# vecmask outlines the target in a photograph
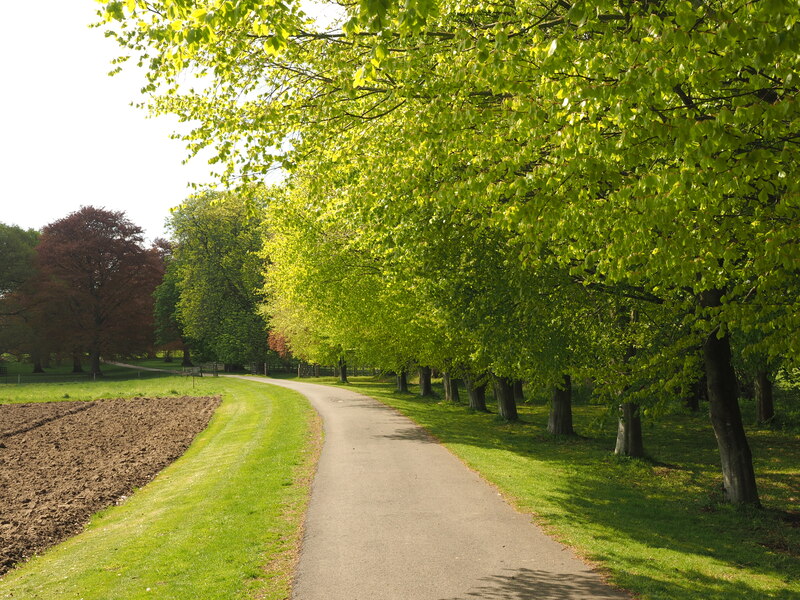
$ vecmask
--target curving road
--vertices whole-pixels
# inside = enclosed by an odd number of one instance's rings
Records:
[[[301,382],[252,378],[302,392],[322,416],[325,439],[307,515],[305,535],[292,599],[296,600],[517,600],[630,599],[628,595],[604,585],[598,576],[566,548],[547,537],[527,517],[515,511],[491,487],[411,421],[372,399],[344,389]]]

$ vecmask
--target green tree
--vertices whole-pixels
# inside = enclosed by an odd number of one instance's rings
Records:
[[[220,360],[230,367],[263,361],[267,351],[267,332],[265,323],[258,311],[263,285],[260,251],[264,200],[256,194],[247,195],[228,193],[204,192],[190,197],[173,211],[169,224],[175,244],[165,288],[161,289],[166,313],[173,291],[168,288],[174,284],[179,294],[177,302],[177,319],[183,335],[191,339],[196,350],[208,360]]]
[[[799,357],[797,295],[800,254],[796,240],[798,183],[793,176],[798,158],[798,5],[779,1],[694,3],[684,0],[632,3],[611,0],[506,4],[484,0],[470,4],[448,1],[430,3],[412,27],[398,4],[379,2],[353,8],[343,32],[320,32],[296,23],[276,45],[274,34],[253,32],[251,13],[242,9],[232,22],[201,18],[213,44],[184,20],[168,32],[178,13],[161,13],[143,28],[129,30],[136,44],[149,44],[158,57],[151,70],[152,80],[171,85],[178,71],[189,66],[205,69],[219,83],[190,94],[168,86],[153,108],[200,121],[188,140],[194,149],[214,144],[229,173],[258,178],[273,161],[339,177],[357,209],[384,214],[390,223],[408,223],[407,205],[435,205],[440,212],[459,214],[490,231],[505,232],[517,247],[516,268],[541,273],[543,265],[569,274],[590,289],[625,290],[663,305],[680,320],[670,347],[636,354],[652,362],[644,380],[664,384],[693,370],[678,366],[680,350],[701,346],[714,429],[718,440],[727,499],[736,503],[759,504],[749,449],[742,426],[731,359],[730,333],[757,334],[757,348],[769,359]],[[232,50],[229,61],[216,61],[221,50]]]

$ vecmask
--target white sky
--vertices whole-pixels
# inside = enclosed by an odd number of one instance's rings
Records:
[[[110,60],[123,53],[113,40],[105,38],[101,29],[87,27],[95,20],[96,3],[92,0],[39,0],[33,9],[29,2],[5,2],[0,33],[0,189],[0,222],[37,229],[86,205],[125,211],[129,219],[144,228],[149,239],[165,235],[163,227],[171,209],[191,193],[188,182],[203,183],[212,181],[206,159],[199,157],[182,166],[181,161],[188,156],[181,141],[168,139],[179,123],[172,117],[148,118],[146,112],[129,105],[143,99],[139,92],[144,80],[133,68],[109,78]]]
[[[185,166],[180,163],[187,155],[180,141],[168,139],[178,121],[172,117],[148,118],[145,111],[131,107],[129,103],[140,101],[141,76],[132,72],[109,77],[111,59],[122,53],[114,41],[104,37],[102,30],[86,27],[95,20],[96,3],[91,0],[40,0],[33,13],[29,2],[6,2],[0,27],[0,62],[2,89],[0,93],[0,222],[37,229],[86,205],[125,211],[130,220],[144,228],[149,239],[164,235],[163,225],[170,209],[191,193],[187,182],[205,183],[211,181],[205,159],[197,159]]]

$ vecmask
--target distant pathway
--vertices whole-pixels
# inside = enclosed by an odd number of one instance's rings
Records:
[[[544,535],[528,516],[516,512],[491,487],[411,421],[374,400],[346,389],[292,381],[242,377],[293,389],[306,396],[323,418],[325,441],[313,487],[293,600],[525,600],[624,599],[628,596],[603,584],[597,575],[567,549]]]

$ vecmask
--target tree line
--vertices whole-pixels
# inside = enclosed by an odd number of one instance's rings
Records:
[[[341,20],[329,29],[319,28],[291,1],[267,9],[257,2],[134,1],[104,3],[105,28],[147,66],[149,105],[154,113],[172,113],[197,125],[185,138],[191,152],[213,146],[223,180],[240,184],[243,197],[277,164],[290,173],[283,185],[262,191],[267,199],[265,239],[266,289],[262,312],[296,355],[319,362],[358,356],[403,375],[418,367],[424,383],[431,366],[464,380],[476,408],[492,386],[502,416],[514,419],[514,381],[535,381],[552,388],[552,432],[569,433],[569,387],[577,379],[592,381],[595,395],[621,406],[618,451],[639,454],[639,419],[698,394],[707,396],[720,454],[726,499],[757,506],[759,498],[738,402],[739,373],[750,373],[768,419],[771,380],[779,370],[797,367],[798,341],[798,130],[799,5],[783,2],[657,0],[638,4],[619,0],[527,1],[371,0],[344,6]],[[199,77],[204,85],[190,87],[186,75]]]
[[[34,373],[44,372],[55,362],[72,361],[72,372],[102,375],[101,360],[149,355],[162,350],[169,361],[178,352],[185,367],[197,362],[222,362],[230,370],[271,358],[275,364],[280,357],[268,347],[265,321],[257,309],[263,284],[259,254],[261,243],[260,218],[253,207],[248,218],[244,202],[208,192],[192,196],[174,210],[169,222],[172,239],[145,244],[143,230],[120,212],[86,206],[36,231],[0,223],[0,353],[30,360]]]

